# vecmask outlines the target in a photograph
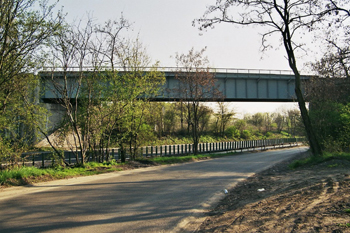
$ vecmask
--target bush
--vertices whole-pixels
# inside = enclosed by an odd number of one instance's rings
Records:
[[[203,143],[213,143],[217,141],[216,139],[209,135],[204,135],[200,136],[200,142]]]
[[[287,132],[283,131],[281,131],[280,134],[284,135],[282,136],[287,136],[287,137],[291,135]]]
[[[248,130],[243,130],[241,133],[241,138],[247,140],[249,140],[251,137],[251,132]]]
[[[240,138],[241,135],[239,130],[234,126],[231,126],[227,128],[225,132],[225,135],[226,137],[235,139],[236,138]]]
[[[315,132],[324,150],[331,152],[337,152],[349,148],[350,134],[350,103],[344,104],[333,102],[322,102],[315,106],[310,113],[310,117],[312,121],[314,126]]]

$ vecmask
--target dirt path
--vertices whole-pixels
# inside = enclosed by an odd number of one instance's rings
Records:
[[[291,170],[288,167],[289,161],[281,163],[252,177],[245,181],[238,184],[234,189],[230,190],[226,198],[219,203],[219,205],[207,214],[207,218],[196,232],[330,232],[335,233],[346,232],[350,232],[350,214],[346,210],[350,211],[350,162],[341,160],[333,160],[325,163],[310,167]]]

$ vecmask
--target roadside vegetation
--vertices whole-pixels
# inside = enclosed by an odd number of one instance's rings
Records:
[[[6,187],[11,186],[25,185],[37,182],[48,181],[52,180],[69,178],[73,177],[94,175],[103,173],[108,172],[118,171],[123,170],[116,164],[107,164],[89,163],[84,167],[71,167],[73,168],[65,167],[54,167],[48,168],[26,167],[27,166],[8,169],[4,170],[0,172],[0,186]]]
[[[341,162],[345,160],[350,161],[350,153],[341,152],[335,153],[331,153],[327,152],[322,155],[317,157],[313,156],[298,160],[293,161],[289,166],[289,168],[294,169],[305,167],[307,167],[319,164],[330,161],[334,161],[336,162],[329,165],[328,166],[330,167],[341,166]],[[337,163],[337,161],[341,161],[340,162]]]
[[[189,162],[232,155],[232,153],[221,153],[219,154],[191,155],[185,156],[158,157],[154,157],[145,159],[140,159],[133,161],[128,161],[124,163],[118,163],[114,160],[107,162],[100,163],[94,162],[85,163],[84,165],[79,165],[70,167],[56,166],[47,168],[27,167],[28,166],[17,167],[0,171],[0,187],[19,186],[40,182],[61,179],[65,179],[74,177],[95,175],[105,173],[127,170],[142,167],[172,164]]]

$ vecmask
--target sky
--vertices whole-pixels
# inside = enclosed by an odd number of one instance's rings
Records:
[[[244,27],[227,24],[222,24],[218,25],[213,29],[209,29],[205,32],[199,31],[198,27],[192,26],[192,21],[201,17],[207,9],[207,6],[215,4],[216,0],[96,0],[60,0],[57,6],[59,8],[63,7],[63,12],[67,13],[66,21],[71,22],[80,19],[88,14],[92,15],[95,23],[102,24],[108,20],[119,19],[121,12],[132,24],[132,30],[125,31],[123,36],[131,38],[139,37],[153,61],[160,61],[160,66],[165,67],[175,67],[175,54],[186,54],[192,47],[196,50],[200,50],[205,47],[207,48],[205,55],[207,56],[211,67],[222,68],[255,69],[282,70],[289,70],[288,62],[285,57],[285,53],[284,49],[277,38],[273,38],[271,43],[275,45],[274,48],[262,53],[261,50],[261,28]],[[274,111],[282,106],[288,106],[288,104],[282,103],[232,103],[232,107],[237,111],[249,113]]]

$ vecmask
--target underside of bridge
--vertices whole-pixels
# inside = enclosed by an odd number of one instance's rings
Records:
[[[242,73],[234,72],[218,72],[214,73],[216,84],[216,88],[221,92],[220,96],[201,97],[200,101],[244,102],[295,102],[294,85],[295,87],[294,75],[281,72],[256,72],[258,71]],[[166,79],[166,81],[159,95],[148,99],[152,101],[189,101],[193,99],[182,96],[178,91],[181,82],[176,77],[176,72],[164,72]],[[40,75],[43,81],[42,87],[44,92],[41,98],[42,102],[47,103],[57,103],[57,99],[61,98],[61,96],[53,91],[52,77],[53,78],[63,83],[63,76],[62,72],[56,72],[52,73],[46,72],[41,72]],[[74,86],[76,82],[77,72],[70,72],[68,75],[70,84]],[[308,76],[302,76],[302,81],[307,81],[312,77]],[[74,90],[70,93],[74,94]]]

